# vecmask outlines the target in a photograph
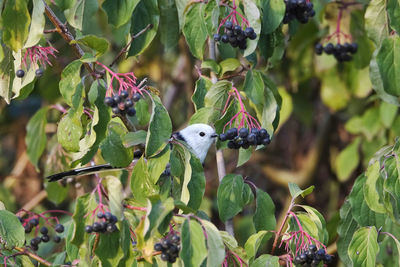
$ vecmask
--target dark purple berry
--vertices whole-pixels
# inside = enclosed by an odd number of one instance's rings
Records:
[[[41,242],[42,240],[45,244],[46,243],[50,240],[50,237],[47,235],[43,235],[41,238]]]
[[[132,97],[132,99],[134,102],[138,102],[141,98],[141,97],[140,93],[134,93]]]
[[[356,43],[351,43],[349,51],[350,53],[355,54],[357,52],[358,48],[358,44]]]
[[[119,107],[113,107],[112,110],[113,113],[116,114],[120,114],[121,113],[121,109],[120,111]]]
[[[238,132],[237,128],[232,128],[230,129],[226,132],[226,134],[228,139],[231,140],[235,138],[238,134]]]
[[[223,36],[222,34],[221,41],[224,43],[228,43],[229,42],[229,38],[225,33]]]
[[[85,232],[88,233],[92,233],[93,231],[93,226],[89,225],[86,225],[85,228]]]
[[[114,224],[118,221],[117,217],[114,215],[113,214],[109,220],[108,219],[109,223]]]
[[[32,231],[32,227],[29,223],[24,226],[25,233],[30,233]]]
[[[242,30],[241,26],[239,25],[235,25],[233,28],[233,30],[235,34],[239,34]]]
[[[227,147],[230,149],[235,149],[236,147],[235,142],[231,140],[231,141],[228,142]]]
[[[257,37],[257,35],[254,31],[251,35],[250,33],[249,39],[251,40],[255,40]]]
[[[257,134],[251,133],[247,136],[247,142],[251,145],[255,145],[257,141],[256,139],[256,135]]]
[[[168,254],[164,253],[161,254],[161,259],[164,261],[169,261],[169,259],[170,259]]]
[[[56,232],[60,233],[64,232],[64,226],[61,224],[57,224],[54,229],[55,229]]]
[[[24,77],[25,73],[24,70],[20,69],[16,71],[16,75],[19,79],[20,78]]]
[[[332,255],[326,254],[324,260],[323,261],[327,264],[331,263],[333,260],[333,259]]]
[[[132,107],[134,105],[132,100],[130,99],[126,99],[124,103],[125,107],[128,108]]]
[[[314,257],[318,260],[323,260],[325,257],[326,252],[325,251],[322,247],[321,249],[320,249],[316,252],[316,256]]]
[[[239,136],[242,138],[246,138],[248,136],[249,132],[247,128],[241,128],[239,131]]]
[[[270,137],[266,129],[263,128],[259,130],[259,135],[261,138],[265,138],[269,137],[268,138]]]
[[[162,251],[163,249],[162,245],[160,244],[162,243],[156,243],[154,246],[154,250],[157,251]]]
[[[37,226],[39,224],[39,220],[36,218],[32,218],[29,222],[29,224],[33,226]]]
[[[177,244],[179,243],[180,239],[181,238],[177,235],[173,235],[171,238],[171,242]]]
[[[41,238],[40,237],[36,237],[32,239],[31,240],[30,242],[31,246],[36,246],[40,244],[41,240]]]
[[[102,212],[98,212],[97,215],[98,218],[100,219],[104,218],[104,213]]]
[[[316,252],[317,250],[317,249],[316,245],[312,245],[314,244],[311,245],[308,247],[309,251]]]
[[[114,95],[113,98],[114,102],[118,104],[121,103],[122,99],[119,95]]]
[[[228,140],[227,135],[223,133],[222,132],[219,136],[219,140],[223,142],[227,140]]]
[[[246,37],[249,37],[253,34],[254,30],[252,27],[247,27],[244,32]]]
[[[47,235],[48,231],[48,228],[44,226],[40,229],[40,233],[44,235]]]
[[[129,95],[128,91],[124,90],[122,92],[121,90],[120,97],[123,97],[121,98],[126,99]]]
[[[324,48],[324,52],[329,55],[333,53],[335,49],[334,45],[332,43],[328,43]]]
[[[98,222],[94,222],[92,226],[92,228],[94,232],[98,232],[101,231],[102,227],[102,225]]]
[[[44,72],[43,69],[40,68],[35,71],[35,76],[37,77],[41,77],[42,76]]]
[[[314,48],[315,49],[315,53],[318,55],[321,55],[323,52],[323,48],[322,44],[318,43],[317,43]]]
[[[216,34],[213,35],[214,42],[215,41],[217,42],[221,40],[221,35],[216,33]]]
[[[136,109],[132,107],[130,108],[128,108],[127,111],[126,110],[128,116],[134,116],[136,113]]]
[[[108,229],[107,228],[108,223],[103,221],[104,222],[100,222],[100,227],[101,227],[100,231],[103,232],[104,232]]]
[[[111,232],[109,233],[116,231],[117,229],[116,225],[114,224],[108,224],[106,228],[107,232]]]
[[[105,105],[112,107],[116,105],[116,104],[112,97],[106,97],[104,100]]]
[[[59,236],[54,236],[53,240],[54,240],[55,243],[59,243],[61,241],[61,237]]]
[[[224,26],[225,26],[226,29],[232,29],[233,25],[234,24],[230,21],[226,21]]]

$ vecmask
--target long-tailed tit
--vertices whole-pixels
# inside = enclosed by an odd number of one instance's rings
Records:
[[[206,124],[192,124],[181,130],[172,134],[172,138],[178,140],[185,142],[192,151],[194,155],[198,157],[201,163],[203,163],[206,157],[208,151],[210,147],[215,141],[215,140],[218,135],[212,127]],[[87,175],[101,171],[109,170],[113,170],[124,169],[120,168],[114,167],[109,164],[102,164],[104,165],[99,165],[80,168],[52,175],[46,178],[51,182],[59,180],[70,177],[85,175]]]

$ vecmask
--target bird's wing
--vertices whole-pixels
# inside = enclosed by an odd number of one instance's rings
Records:
[[[65,178],[85,175],[89,175],[95,173],[103,171],[112,170],[120,170],[124,168],[121,168],[113,167],[109,164],[102,164],[104,165],[99,165],[86,167],[75,169],[59,173],[46,177],[49,181],[50,182],[57,181]]]

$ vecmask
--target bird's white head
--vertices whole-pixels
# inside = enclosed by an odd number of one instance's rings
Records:
[[[175,138],[186,142],[190,147],[198,158],[200,159],[201,163],[203,163],[210,147],[214,143],[217,136],[218,136],[215,131],[212,127],[206,124],[193,124],[188,126],[180,131],[174,134]]]

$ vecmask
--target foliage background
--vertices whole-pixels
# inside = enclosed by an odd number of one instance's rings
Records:
[[[400,135],[400,121],[397,97],[387,97],[388,103],[381,100],[382,94],[373,90],[376,86],[370,79],[370,61],[381,37],[377,34],[389,36],[390,32],[385,32],[366,24],[370,22],[366,13],[368,5],[379,6],[382,1],[360,1],[361,5],[352,7],[345,11],[342,27],[352,34],[360,49],[352,62],[339,65],[332,57],[325,56],[317,57],[313,51],[314,44],[336,27],[337,10],[334,3],[314,1],[318,15],[308,23],[291,28],[283,27],[284,38],[279,39],[281,43],[273,48],[273,57],[266,62],[263,58],[258,63],[261,69],[277,84],[282,100],[279,126],[270,145],[266,149],[255,151],[247,163],[236,169],[238,156],[236,152],[224,151],[227,173],[237,173],[250,177],[256,185],[270,194],[276,206],[276,215],[279,222],[291,198],[288,194],[287,182],[295,182],[302,188],[315,184],[316,190],[304,199],[304,203],[318,209],[326,219],[331,241],[335,240],[337,223],[339,219],[339,209],[350,192],[356,177],[366,168],[374,153],[384,145],[394,143],[395,137]],[[12,101],[10,105],[0,99],[0,199],[11,212],[35,203],[35,210],[54,209],[55,203],[46,198],[46,190],[43,186],[43,176],[68,167],[62,165],[57,168],[44,161],[40,162],[41,169],[38,173],[27,158],[25,141],[27,121],[42,106],[59,103],[60,97],[58,85],[61,72],[75,57],[70,48],[58,34],[50,34],[45,37],[60,52],[56,60],[52,60],[53,67],[48,67],[43,76],[36,82],[32,93],[26,100]],[[161,15],[159,26],[152,29],[155,38],[144,52],[135,57],[130,57],[118,63],[119,72],[133,71],[139,79],[148,78],[149,84],[159,89],[162,102],[170,114],[174,130],[180,130],[196,111],[191,100],[201,61],[192,56],[184,36],[179,34],[179,24],[183,23],[175,17]],[[111,62],[126,43],[130,27],[142,28],[147,25],[132,17],[132,23],[113,22],[125,24],[117,28],[107,23],[106,11],[89,6],[104,5],[103,1],[90,0],[86,3],[88,7],[82,21],[82,30],[76,34],[93,34],[106,39],[111,43],[110,49],[100,58],[100,62]],[[223,225],[218,218],[216,199],[218,184],[215,148],[211,148],[205,164],[206,196],[201,206],[211,217],[213,222],[222,229]],[[234,218],[235,233],[239,244],[243,245],[249,236],[255,232],[251,218],[254,207],[249,206]],[[74,204],[75,197],[82,194],[93,182],[89,179],[81,179],[82,187],[76,188],[70,187],[62,193],[69,196],[56,206],[68,209]],[[46,129],[50,144],[56,142],[55,135],[59,113],[51,110]],[[260,41],[260,53],[269,53],[271,48]],[[166,9],[171,1],[159,0]],[[57,16],[63,18],[64,14],[56,8]],[[138,52],[132,48],[128,54],[133,56]],[[46,29],[53,27],[47,20]],[[175,1],[182,5],[186,1]],[[397,28],[397,22],[392,27]]]

